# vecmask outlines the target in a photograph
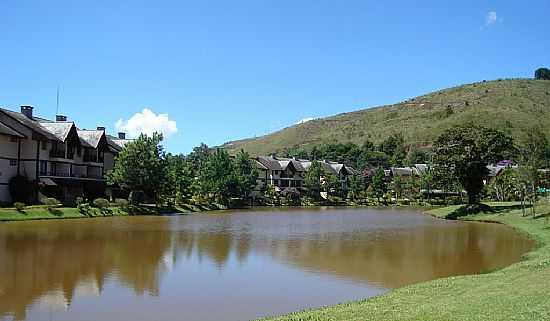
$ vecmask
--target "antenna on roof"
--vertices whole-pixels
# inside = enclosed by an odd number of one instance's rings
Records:
[[[59,115],[59,85],[58,83],[57,89],[56,104],[56,115]]]

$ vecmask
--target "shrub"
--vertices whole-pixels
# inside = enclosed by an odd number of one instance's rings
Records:
[[[24,212],[23,211],[25,208],[25,204],[21,202],[15,202],[13,205],[16,210],[20,212]]]
[[[123,208],[126,208],[127,207],[129,203],[126,199],[118,198],[114,200],[116,201],[115,202],[116,206]]]
[[[108,208],[109,206],[109,202],[107,199],[103,198],[98,198],[93,201],[93,206],[100,209]]]
[[[53,198],[46,198],[42,200],[43,204],[47,206],[47,210],[51,213],[56,215],[60,215],[62,213],[58,210],[56,210],[56,207],[60,205],[60,203],[57,199]]]
[[[48,207],[49,208],[53,208],[57,207],[60,203],[57,199],[53,198],[46,198],[42,200],[42,203]]]
[[[75,202],[77,206],[81,204],[85,203],[85,201],[83,197],[77,197],[75,200]]]
[[[110,204],[108,200],[104,198],[98,198],[93,201],[93,206],[99,209],[102,215],[103,213],[104,217],[106,215],[110,215],[113,213],[111,209],[109,208]]]
[[[94,213],[94,209],[87,203],[81,202],[83,203],[78,204],[77,207],[78,211],[83,215],[90,217],[92,217]]]

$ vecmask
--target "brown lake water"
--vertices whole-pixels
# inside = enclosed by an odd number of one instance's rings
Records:
[[[487,272],[517,262],[534,244],[524,236],[503,225],[438,220],[411,210],[330,208],[319,209],[249,210],[179,216],[153,217],[117,217],[93,219],[0,223],[0,320],[55,320],[78,321],[115,320],[121,321],[162,320],[240,321],[370,297],[410,284],[448,276]]]

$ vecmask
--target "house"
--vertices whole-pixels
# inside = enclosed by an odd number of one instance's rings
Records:
[[[114,159],[124,144],[107,138],[104,127],[98,127],[92,130],[80,129],[72,121],[68,121],[66,116],[57,115],[55,121],[35,116],[33,112],[34,108],[30,106],[21,106],[20,112],[0,108],[0,203],[8,203],[12,201],[8,186],[10,179],[15,176],[20,175],[26,177],[34,186],[33,191],[29,191],[29,202],[37,201],[40,193],[50,197],[54,197],[62,201],[70,201],[79,196],[94,198],[104,195],[106,186],[105,174],[114,167]]]
[[[262,190],[267,186],[274,186],[276,191],[283,192],[290,189],[297,190],[302,190],[304,187],[304,178],[313,161],[302,159],[277,157],[273,156],[260,156],[254,159],[259,174],[257,188],[258,190]],[[322,160],[320,163],[326,172],[333,174],[340,180],[343,190],[347,190],[348,178],[354,171],[352,168],[343,164]]]
[[[392,177],[398,176],[402,178],[409,178],[414,176],[416,177],[420,177],[424,175],[428,170],[429,168],[427,164],[415,164],[414,166],[404,167],[391,167],[389,171],[388,175]]]

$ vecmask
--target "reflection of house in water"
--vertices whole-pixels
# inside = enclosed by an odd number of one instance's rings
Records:
[[[136,295],[159,295],[159,279],[167,269],[164,253],[168,253],[171,243],[171,233],[165,233],[167,220],[156,219],[152,229],[134,230],[135,226],[115,225],[106,225],[104,221],[99,220],[44,222],[33,222],[26,224],[0,225],[0,317],[11,314],[15,320],[25,320],[27,309],[35,304],[60,309],[70,308],[71,302],[80,297],[91,297],[101,295],[104,284],[108,279],[120,283],[125,287],[133,290]],[[36,223],[37,228],[32,227]]]

